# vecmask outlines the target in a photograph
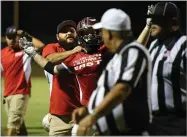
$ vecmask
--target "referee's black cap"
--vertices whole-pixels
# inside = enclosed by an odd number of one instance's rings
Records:
[[[66,21],[62,21],[57,27],[57,35],[62,29],[63,28],[66,26],[71,26],[75,28],[76,30],[76,22],[75,22],[72,20],[64,20]]]
[[[176,5],[174,3],[170,2],[161,2],[157,3],[154,7],[153,12],[153,14],[149,15],[147,15],[147,17],[151,17],[152,18],[157,17],[155,18],[159,17],[158,18],[160,17],[166,19],[172,19],[179,20],[180,18],[180,11]]]

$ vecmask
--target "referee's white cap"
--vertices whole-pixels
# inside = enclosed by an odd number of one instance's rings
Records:
[[[93,25],[93,29],[98,29],[105,28],[103,29],[118,31],[131,30],[131,22],[130,18],[127,13],[126,13],[122,10],[121,9],[111,8],[112,9],[108,9],[103,15],[100,22]]]

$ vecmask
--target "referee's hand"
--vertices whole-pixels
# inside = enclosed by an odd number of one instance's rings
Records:
[[[95,116],[88,114],[90,115],[88,115],[82,119],[79,123],[79,125],[77,131],[77,136],[88,136],[93,135],[92,130],[92,126],[96,123],[97,119]]]
[[[85,117],[88,113],[88,111],[86,107],[80,107],[82,108],[78,108],[73,111],[72,116],[72,121],[75,121],[77,125],[79,123],[81,119]]]
[[[150,5],[148,6],[147,15],[149,15],[153,14],[154,6],[152,5]],[[146,20],[146,24],[147,26],[151,26],[152,22],[152,18],[148,17]]]

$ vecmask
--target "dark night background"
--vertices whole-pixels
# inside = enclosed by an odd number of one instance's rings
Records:
[[[56,29],[58,24],[62,21],[67,19],[71,19],[77,22],[83,18],[87,16],[92,16],[99,20],[104,12],[109,8],[119,8],[123,9],[127,13],[128,13],[131,18],[133,32],[136,37],[140,34],[143,29],[145,25],[146,19],[144,16],[146,14],[148,5],[157,3],[157,1],[19,1],[19,28],[20,28],[28,32],[34,36],[42,40],[45,44],[56,41]],[[7,27],[13,25],[13,1],[1,1],[1,18],[2,16],[1,25],[1,35],[4,36],[5,31]],[[172,1],[178,6],[181,12],[182,21],[181,22],[182,31],[186,34],[186,1]]]

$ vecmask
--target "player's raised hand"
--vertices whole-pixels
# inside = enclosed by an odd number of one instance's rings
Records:
[[[147,14],[148,16],[152,14],[153,14],[153,13],[154,6],[153,5],[149,5],[148,7]],[[149,27],[152,23],[152,20],[149,16],[146,21],[146,23]]]
[[[34,57],[35,56],[37,52],[36,52],[32,42],[30,42],[24,37],[19,39],[19,44],[20,48],[24,50],[25,53],[32,57]]]

